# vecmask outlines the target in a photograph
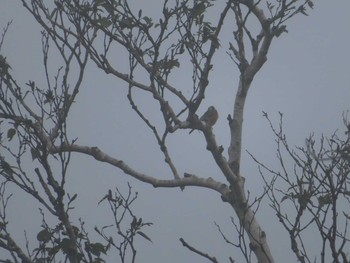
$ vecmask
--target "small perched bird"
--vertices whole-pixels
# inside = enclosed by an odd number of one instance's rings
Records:
[[[208,125],[212,127],[217,121],[219,116],[217,111],[214,106],[210,106],[206,112],[200,117],[200,120],[203,121]],[[191,133],[195,130],[193,129],[188,133]]]

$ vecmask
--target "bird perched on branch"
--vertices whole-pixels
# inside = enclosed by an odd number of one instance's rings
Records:
[[[212,127],[217,121],[219,116],[217,111],[214,106],[210,106],[206,112],[200,117],[200,121],[203,121],[208,125]],[[195,130],[193,129],[188,133],[191,133]]]

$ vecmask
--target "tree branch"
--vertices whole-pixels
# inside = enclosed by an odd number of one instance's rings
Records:
[[[135,178],[143,182],[148,183],[156,187],[176,187],[195,186],[209,188],[215,190],[221,194],[223,199],[227,199],[229,191],[228,187],[223,183],[218,182],[211,178],[200,178],[194,175],[190,174],[185,174],[184,178],[176,179],[164,180],[141,173],[133,169],[124,162],[124,161],[114,158],[103,152],[97,147],[80,146],[76,144],[69,145],[64,143],[60,146],[58,146],[51,149],[51,153],[53,154],[61,152],[77,152],[85,154],[94,157],[97,161],[105,162],[122,170],[126,174],[130,175]]]
[[[207,254],[208,253],[202,253],[204,252],[200,251],[187,243],[188,242],[185,242],[183,238],[181,238],[179,239],[183,246],[187,248],[191,251],[203,257],[208,259],[209,260],[214,263],[218,263],[218,262],[215,257],[212,257]]]

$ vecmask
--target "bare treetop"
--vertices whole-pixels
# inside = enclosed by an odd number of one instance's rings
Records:
[[[287,22],[299,13],[305,15],[314,4],[309,0],[280,0],[272,1],[234,0],[224,1],[163,1],[157,13],[157,18],[125,0],[63,1],[46,2],[41,0],[21,1],[43,29],[42,42],[46,80],[46,87],[41,87],[34,81],[30,80],[24,85],[16,82],[4,57],[0,57],[1,81],[0,118],[12,126],[8,133],[9,138],[18,137],[20,147],[17,153],[5,146],[17,163],[17,167],[3,160],[2,169],[7,171],[5,178],[13,182],[33,196],[53,214],[59,217],[67,227],[71,240],[76,241],[74,230],[69,224],[68,216],[65,212],[63,199],[65,195],[64,188],[67,167],[72,153],[81,153],[113,166],[141,181],[157,187],[184,187],[196,186],[212,189],[220,194],[222,200],[229,203],[234,210],[249,240],[249,248],[244,253],[248,262],[252,251],[260,263],[274,261],[264,232],[260,226],[252,208],[252,202],[246,196],[245,179],[241,172],[242,136],[244,105],[253,80],[264,64],[273,39],[287,32]],[[113,156],[94,145],[81,145],[67,135],[67,120],[71,107],[78,99],[88,61],[92,61],[100,70],[126,83],[121,88],[127,89],[127,99],[131,107],[154,136],[158,144],[169,171],[162,179],[155,175],[136,170],[133,163],[126,163],[121,156]],[[206,147],[221,172],[219,179],[208,178],[182,170],[174,161],[168,149],[167,139],[175,133],[193,130],[201,131],[206,143]],[[232,113],[228,116],[222,116],[212,105],[200,119],[197,114],[199,108],[207,98],[211,73],[215,68],[214,57],[221,51],[226,53],[239,72],[235,83],[228,83],[235,93],[232,102]],[[30,149],[31,157],[43,166],[35,169],[38,180],[47,197],[43,198],[39,195],[36,186],[21,168],[19,160]],[[213,127],[219,117],[227,120],[231,140],[229,145],[218,145]],[[160,108],[158,113],[161,123],[155,121],[147,112],[150,102],[134,99],[140,91],[150,95],[153,104]],[[52,45],[59,53],[64,65],[52,76],[48,64],[49,56]],[[62,172],[57,178],[51,169],[50,162],[52,156],[60,160]],[[178,77],[189,79],[188,86],[178,85]],[[75,254],[70,257],[71,263],[78,253],[75,247]],[[183,241],[184,245],[198,251]],[[36,106],[30,106],[34,100]]]

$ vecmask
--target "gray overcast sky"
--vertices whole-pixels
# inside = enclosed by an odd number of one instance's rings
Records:
[[[244,147],[262,161],[276,166],[274,139],[266,121],[262,117],[262,111],[268,112],[274,122],[278,123],[278,111],[284,112],[284,127],[292,145],[302,145],[306,137],[313,131],[318,138],[323,134],[328,135],[339,128],[342,133],[342,113],[349,109],[350,89],[350,54],[349,50],[350,36],[350,0],[331,1],[315,0],[315,8],[308,17],[298,16],[289,23],[288,33],[275,40],[268,56],[268,60],[254,81],[246,105],[244,135]],[[91,226],[111,223],[105,209],[97,207],[97,203],[108,189],[118,186],[123,189],[129,180],[140,196],[135,207],[135,212],[155,225],[146,231],[155,243],[140,242],[139,262],[207,262],[183,248],[177,238],[182,237],[192,244],[225,262],[229,255],[235,257],[239,251],[234,252],[221,238],[213,222],[216,222],[229,232],[232,212],[229,206],[221,202],[220,196],[206,189],[188,188],[183,192],[177,189],[156,189],[133,180],[114,168],[96,162],[89,157],[74,157],[71,169],[70,190],[78,194],[77,208],[73,215],[74,219],[81,217]],[[112,155],[124,160],[137,169],[153,175],[165,176],[169,174],[164,164],[160,164],[162,158],[149,132],[140,128],[142,124],[132,112],[126,99],[124,85],[96,70],[91,64],[84,84],[70,117],[71,138],[79,137],[79,144],[96,145]],[[0,26],[13,19],[2,53],[11,65],[15,76],[24,83],[31,79],[43,81],[40,39],[40,29],[18,1],[2,0],[0,11]],[[226,148],[229,142],[229,132],[226,117],[232,110],[233,92],[231,86],[237,82],[236,69],[222,50],[222,56],[217,58],[211,81],[206,103],[199,111],[204,111],[208,105],[216,105],[221,117],[215,129],[217,142]],[[220,180],[220,174],[205,147],[200,132],[189,136],[185,132],[171,141],[171,151],[182,172],[187,171]],[[266,230],[276,262],[294,262],[287,234],[281,230],[271,209],[265,206],[258,212],[258,218]],[[262,191],[262,183],[255,164],[244,153],[242,167],[247,189],[256,195]],[[39,217],[34,215],[30,221],[27,217],[16,217],[13,226],[21,236],[24,229],[37,229],[41,221],[33,221]],[[23,205],[31,207],[31,199],[14,200],[12,214],[16,216],[16,206]],[[146,5],[161,9],[160,1],[146,1],[139,6]],[[178,85],[190,85],[179,78]]]

